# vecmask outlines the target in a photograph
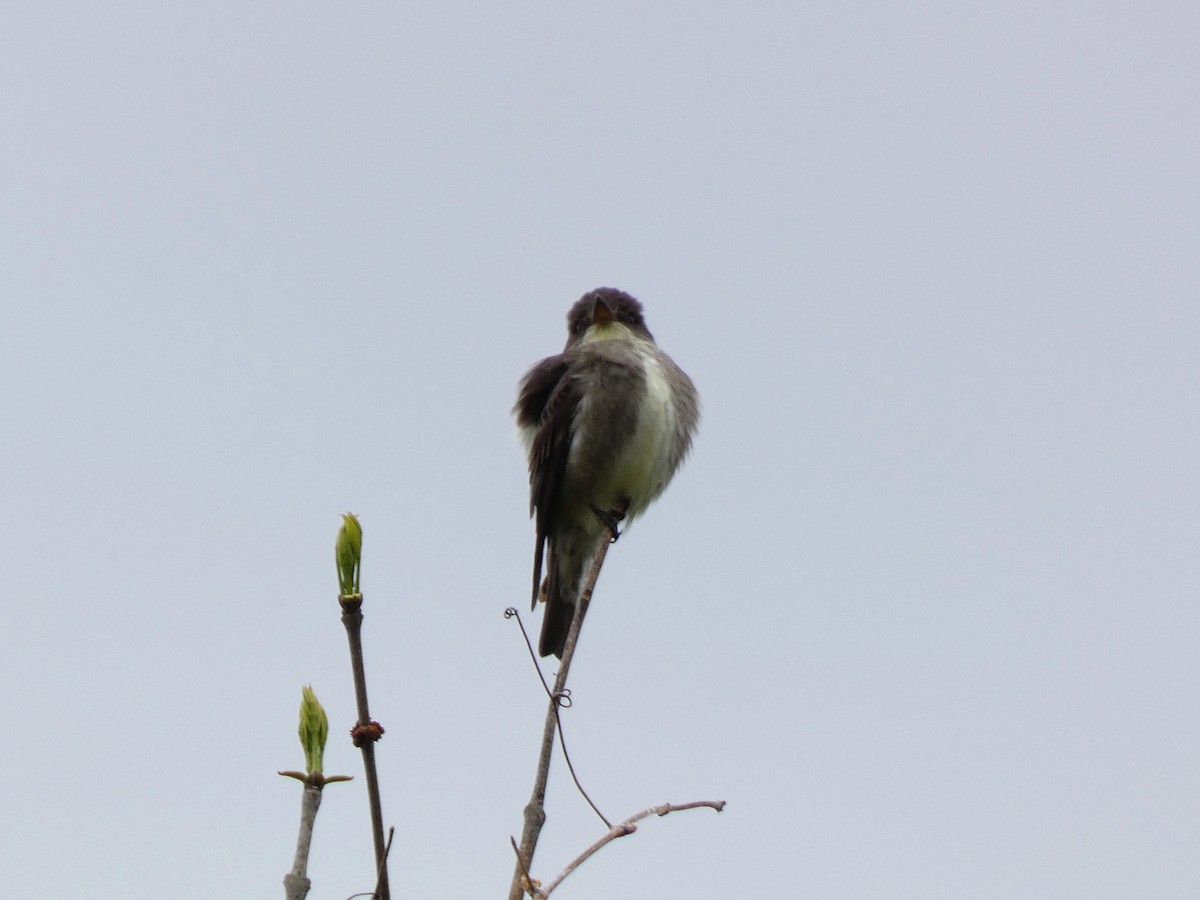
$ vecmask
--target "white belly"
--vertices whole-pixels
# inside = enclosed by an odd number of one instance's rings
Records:
[[[630,501],[627,519],[637,516],[661,493],[670,477],[671,446],[677,434],[676,414],[669,385],[661,365],[652,354],[642,354],[646,369],[646,392],[636,426],[628,441],[597,480],[595,504],[603,509],[615,508],[627,497]]]

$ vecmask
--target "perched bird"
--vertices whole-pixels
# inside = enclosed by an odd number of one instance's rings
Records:
[[[561,657],[583,580],[609,526],[635,518],[662,493],[688,451],[699,416],[699,398],[689,377],[657,346],[644,321],[641,304],[629,294],[610,288],[599,288],[584,295],[568,312],[568,338],[563,352],[534,364],[521,381],[514,411],[528,453],[531,489],[530,509],[537,525],[532,597],[535,608],[540,593],[544,550],[548,558],[545,594],[546,606],[538,652]]]

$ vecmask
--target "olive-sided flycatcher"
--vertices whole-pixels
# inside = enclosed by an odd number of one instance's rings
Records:
[[[539,654],[561,657],[582,583],[610,523],[615,528],[622,509],[628,523],[662,493],[689,449],[699,414],[699,400],[691,380],[656,344],[645,323],[640,302],[628,294],[612,288],[599,288],[584,295],[568,312],[568,338],[563,352],[535,364],[522,379],[514,412],[528,452],[531,489],[531,512],[536,518],[536,544],[533,577],[533,606],[544,589],[546,608],[539,644]],[[540,584],[544,550],[549,555],[545,589]]]

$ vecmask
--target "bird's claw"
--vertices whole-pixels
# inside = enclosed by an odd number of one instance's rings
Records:
[[[610,532],[611,536],[610,543],[615,543],[621,534],[619,527],[620,522],[625,518],[625,514],[618,510],[603,510],[593,505],[590,508],[599,520]]]

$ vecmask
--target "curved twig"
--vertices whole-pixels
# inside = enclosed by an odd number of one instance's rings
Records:
[[[537,900],[544,900],[578,867],[607,844],[618,838],[634,833],[637,829],[636,822],[651,815],[665,816],[673,812],[706,807],[722,812],[726,801],[696,801],[679,805],[667,803],[641,811],[618,824],[569,863],[564,870],[543,888],[536,888],[532,896]]]

